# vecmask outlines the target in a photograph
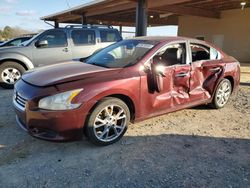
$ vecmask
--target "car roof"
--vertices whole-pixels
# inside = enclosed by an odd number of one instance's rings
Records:
[[[184,41],[189,41],[191,43],[195,43],[203,45],[214,48],[215,49],[225,56],[226,55],[228,55],[219,48],[213,44],[209,42],[201,40],[200,40],[193,38],[178,36],[144,36],[142,37],[135,37],[130,39],[134,40],[148,40],[155,41],[161,43],[179,42]]]
[[[202,44],[207,45],[211,45],[211,44],[205,41],[200,40],[192,38],[179,36],[145,36],[141,37],[135,37],[131,39],[138,40],[148,40],[160,42],[173,42],[181,41],[185,40],[183,41],[188,41]]]
[[[77,27],[67,27],[69,28],[64,27],[60,27],[58,28],[54,28],[46,30],[46,31],[51,30],[91,30],[89,29],[94,30],[112,30],[119,31],[115,28],[107,28],[93,27],[85,27],[87,28],[83,27],[85,28]]]

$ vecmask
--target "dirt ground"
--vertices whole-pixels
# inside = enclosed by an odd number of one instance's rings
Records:
[[[21,187],[25,188],[34,187],[116,187],[224,187],[232,188],[237,187],[250,187],[250,85],[241,86],[237,99],[232,100],[225,108],[218,110],[211,109],[206,106],[202,106],[184,110],[147,120],[130,126],[128,131],[120,142],[106,147],[98,147],[89,143],[85,137],[83,141],[65,143],[54,143],[36,139],[28,135],[16,125],[11,100],[12,90],[0,90],[0,187]]]

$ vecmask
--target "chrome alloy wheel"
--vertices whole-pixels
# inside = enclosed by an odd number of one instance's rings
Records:
[[[4,82],[8,84],[13,84],[21,77],[21,73],[18,69],[14,68],[5,68],[2,72],[1,77]]]
[[[232,90],[231,86],[229,82],[223,82],[218,89],[217,95],[216,96],[217,104],[221,107],[225,105],[228,101],[231,94],[231,90]]]
[[[97,139],[104,142],[109,142],[114,140],[122,134],[127,122],[127,118],[123,109],[123,108],[117,105],[109,105],[102,109],[98,114],[95,119],[93,129],[94,129],[94,133]]]

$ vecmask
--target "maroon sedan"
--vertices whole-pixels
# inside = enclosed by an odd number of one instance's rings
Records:
[[[33,136],[44,139],[57,141],[81,139],[84,132],[93,143],[100,145],[107,145],[118,141],[125,133],[129,123],[186,108],[203,104],[210,104],[215,108],[223,108],[228,101],[231,94],[236,92],[239,86],[240,72],[239,62],[235,59],[214,46],[205,42],[193,39],[178,37],[140,37],[119,42],[99,51],[88,58],[78,61],[66,62],[46,67],[39,68],[25,73],[15,85],[13,101],[16,111],[16,118],[19,125]]]

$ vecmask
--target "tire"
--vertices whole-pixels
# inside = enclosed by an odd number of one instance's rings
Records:
[[[0,86],[1,86],[6,89],[13,89],[14,85],[18,79],[20,79],[23,73],[26,71],[24,67],[16,62],[10,61],[9,61],[2,63],[0,66]],[[10,78],[9,76],[10,74]]]
[[[112,144],[116,142],[121,139],[121,138],[125,133],[127,129],[128,125],[130,121],[130,112],[128,107],[122,100],[115,98],[108,97],[103,99],[99,102],[91,113],[85,125],[85,132],[89,140],[96,145],[100,146],[104,146]],[[112,109],[111,111],[112,107],[113,105],[113,111]]]
[[[232,92],[232,86],[231,82],[227,79],[223,78],[219,84],[215,92],[215,93],[212,104],[210,105],[214,108],[217,109],[222,108],[226,105],[229,100],[230,96]]]

